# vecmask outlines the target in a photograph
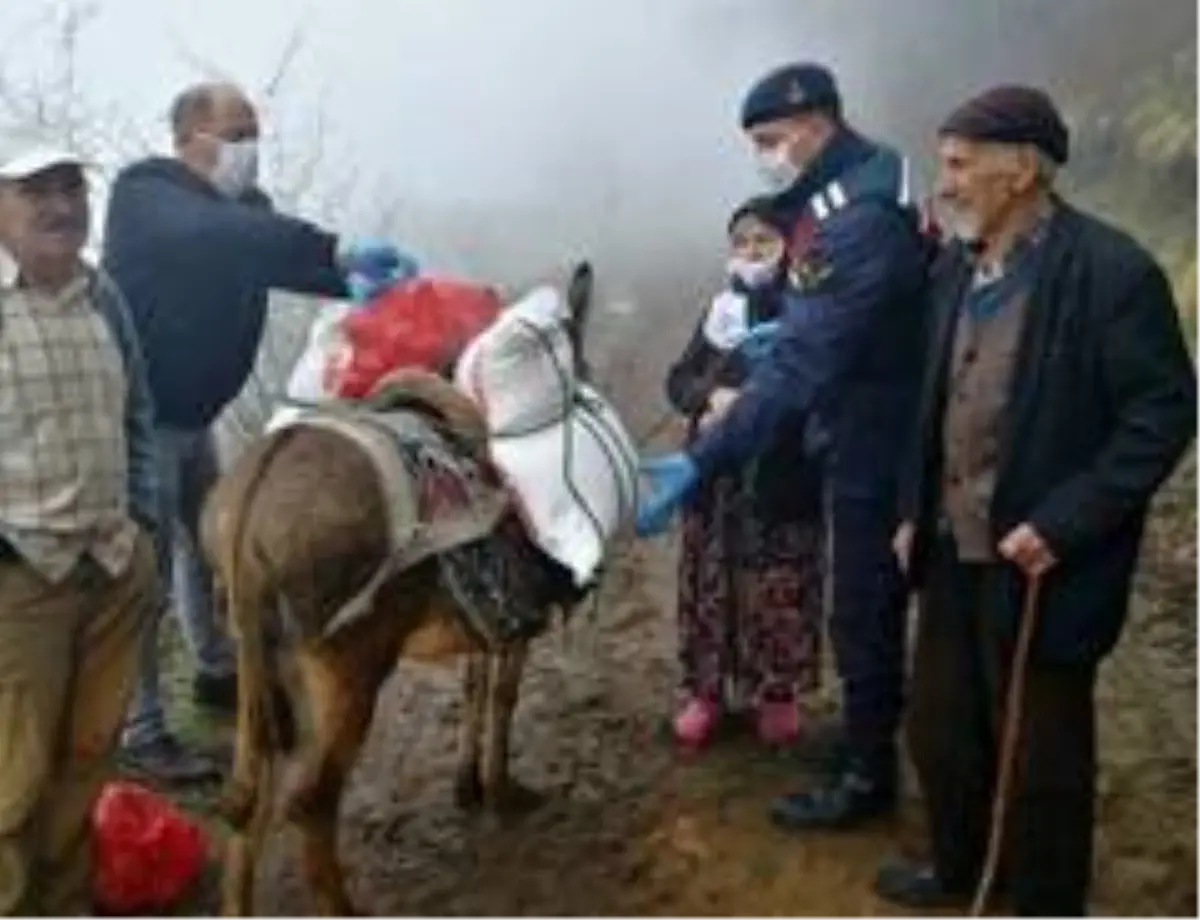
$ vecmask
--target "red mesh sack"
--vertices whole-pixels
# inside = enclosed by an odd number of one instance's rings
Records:
[[[503,308],[500,299],[492,289],[456,279],[423,277],[396,284],[344,318],[342,328],[345,344],[341,354],[334,356],[326,369],[326,390],[342,398],[357,399],[365,397],[382,377],[399,368],[419,368],[435,372],[442,370],[473,339],[493,322]]]
[[[116,781],[105,785],[94,806],[92,816],[93,874],[93,896],[97,907],[106,914],[119,916],[143,913],[161,914],[184,897],[195,883],[204,869],[208,846],[203,829],[162,796],[134,783]]]

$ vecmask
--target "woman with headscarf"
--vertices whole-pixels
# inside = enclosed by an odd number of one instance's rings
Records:
[[[750,707],[755,713],[759,737],[767,744],[784,746],[802,733],[801,698],[819,685],[822,628],[823,536],[818,469],[804,451],[805,419],[796,419],[782,429],[774,444],[738,473],[711,482],[693,496],[685,508],[678,588],[678,612],[683,699],[672,724],[678,742],[696,748],[708,740],[721,718],[735,708]],[[735,399],[749,371],[737,344],[750,328],[778,317],[787,270],[785,230],[767,198],[756,198],[741,205],[732,214],[727,227],[730,249],[728,286],[712,300],[686,348],[669,372],[666,388],[670,403],[688,419],[688,440],[722,416]]]

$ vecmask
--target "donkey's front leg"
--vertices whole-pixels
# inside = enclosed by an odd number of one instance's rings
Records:
[[[466,656],[463,687],[463,717],[460,724],[458,762],[454,791],[456,805],[463,810],[476,810],[484,804],[482,773],[483,737],[489,697],[489,656],[483,652],[471,652]]]
[[[518,783],[512,778],[509,767],[510,735],[513,717],[519,698],[520,684],[528,651],[527,642],[519,641],[488,657],[488,669],[487,716],[483,771],[483,793],[485,806],[494,813],[517,813],[531,810],[543,802],[545,796]]]

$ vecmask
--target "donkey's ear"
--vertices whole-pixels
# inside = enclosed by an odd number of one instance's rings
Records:
[[[592,304],[594,275],[590,262],[585,260],[578,263],[573,271],[567,290],[567,302],[570,313],[568,329],[575,356],[575,373],[579,379],[586,381],[590,378],[590,369],[585,357],[585,348],[586,328]]]
[[[567,301],[573,317],[578,323],[585,320],[591,304],[594,278],[592,266],[589,261],[581,261],[573,270],[567,293]]]

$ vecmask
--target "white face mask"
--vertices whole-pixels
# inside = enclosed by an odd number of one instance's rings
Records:
[[[218,159],[211,178],[214,185],[224,194],[230,197],[237,197],[256,185],[258,178],[258,144],[256,140],[248,139],[234,142],[222,141],[219,150]]]
[[[777,193],[787,191],[800,177],[803,170],[790,159],[790,145],[784,142],[770,149],[756,150],[757,170],[761,179],[770,191]]]
[[[728,261],[727,268],[730,276],[739,280],[748,288],[752,289],[760,287],[769,282],[775,275],[777,267],[776,262],[770,260],[756,261],[734,256]]]

